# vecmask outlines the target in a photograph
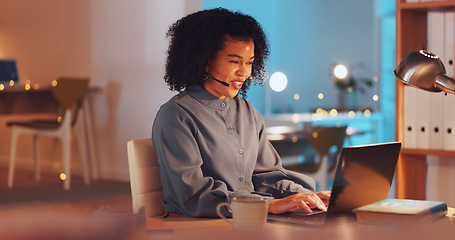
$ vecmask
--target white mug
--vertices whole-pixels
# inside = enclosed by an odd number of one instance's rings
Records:
[[[224,202],[219,204],[216,210],[219,217],[223,219],[234,227],[234,229],[259,229],[263,227],[267,220],[268,209],[268,205],[269,201],[263,198],[243,197],[239,198],[233,198],[230,203]],[[222,207],[226,207],[231,211],[233,220],[229,220],[223,215],[221,211]]]

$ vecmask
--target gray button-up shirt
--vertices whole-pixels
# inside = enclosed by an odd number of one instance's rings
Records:
[[[219,203],[227,201],[234,197],[244,196],[255,197],[271,197],[280,198],[299,192],[313,192],[315,185],[314,180],[310,177],[283,169],[279,156],[266,137],[264,122],[262,117],[248,100],[238,96],[233,98],[220,99],[212,95],[200,86],[190,87],[172,98],[159,109],[153,125],[152,134],[153,143],[159,160],[161,178],[164,194],[163,204],[166,211],[184,214],[188,216],[202,216],[211,217],[216,216],[216,207]]]

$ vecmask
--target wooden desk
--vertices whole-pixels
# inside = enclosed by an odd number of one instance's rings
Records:
[[[51,86],[42,87],[37,89],[26,90],[25,87],[19,86],[15,86],[13,87],[6,87],[2,90],[0,90],[0,115],[5,114],[20,114],[43,113],[58,113],[58,103],[55,99],[53,95]],[[90,87],[88,91],[88,95],[97,94],[101,89],[97,87]],[[84,102],[84,106],[88,104],[88,102]]]
[[[50,87],[34,90],[27,90],[23,87],[8,87],[0,91],[0,115],[6,114],[41,113],[58,113],[58,104],[52,94],[52,90]]]
[[[233,230],[229,224],[220,219],[199,219],[183,217],[169,217],[161,221],[174,229],[173,232],[148,232],[148,239],[179,239],[200,240],[211,239],[222,240],[227,239],[231,240],[256,239],[265,240],[274,239],[285,240],[290,239],[294,240],[299,239],[316,239],[320,240],[329,239],[373,239],[411,239],[415,240],[426,239],[453,240],[455,235],[455,222],[451,221],[447,218],[431,224],[421,225],[383,226],[359,224],[350,222],[340,221],[339,223],[322,227],[315,227],[290,225],[279,223],[267,223],[264,229],[256,231],[245,232]],[[455,208],[449,208],[449,214],[455,213]]]

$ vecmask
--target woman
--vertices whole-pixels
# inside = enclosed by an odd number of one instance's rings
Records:
[[[159,159],[161,178],[164,194],[163,204],[166,211],[197,217],[216,217],[216,206],[235,197],[265,197],[270,199],[269,213],[280,213],[302,209],[311,212],[314,207],[325,211],[330,195],[328,191],[314,193],[315,185],[314,180],[310,177],[283,169],[280,158],[266,137],[264,122],[262,117],[247,100],[237,95],[245,95],[253,79],[260,84],[265,81],[265,62],[269,54],[267,41],[264,33],[259,24],[252,17],[222,9],[212,9],[191,14],[181,19],[170,27],[167,35],[170,40],[165,79],[171,90],[180,91],[159,109],[153,125],[152,134],[153,143]]]

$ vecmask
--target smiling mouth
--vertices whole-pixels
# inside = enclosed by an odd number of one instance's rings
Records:
[[[243,81],[233,81],[231,82],[235,88],[240,89],[242,87],[243,83]]]

